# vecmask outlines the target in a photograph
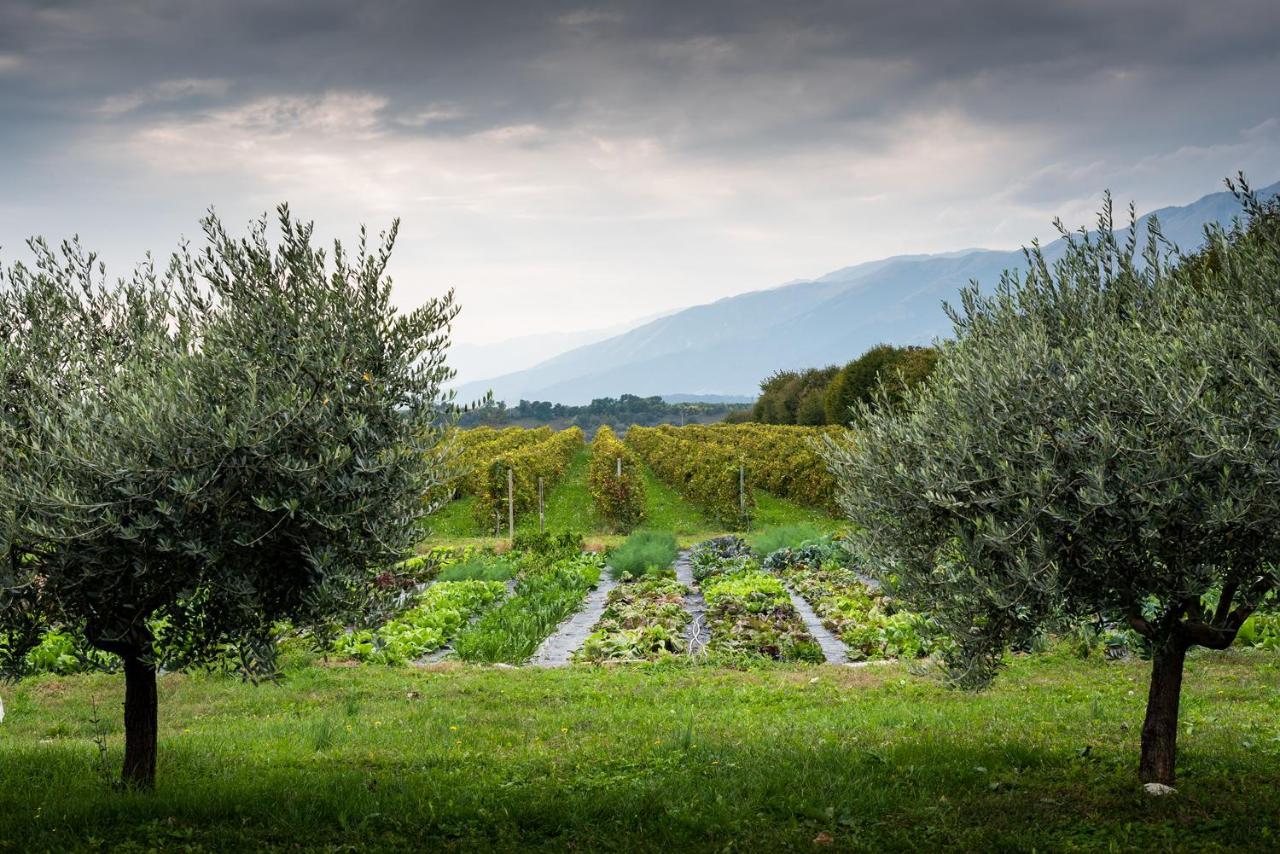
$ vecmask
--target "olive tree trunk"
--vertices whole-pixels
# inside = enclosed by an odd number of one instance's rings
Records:
[[[158,704],[156,671],[153,662],[135,653],[124,655],[125,690],[124,711],[125,745],[122,780],[126,786],[146,790],[153,789],[155,784],[157,757]]]
[[[1140,769],[1140,778],[1143,783],[1156,783],[1172,786],[1175,781],[1176,744],[1180,695],[1187,646],[1176,639],[1172,639],[1155,651],[1152,661],[1152,673],[1145,719],[1142,731]]]

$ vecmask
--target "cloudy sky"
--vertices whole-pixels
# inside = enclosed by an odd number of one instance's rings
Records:
[[[1068,2],[656,2],[597,4],[542,2],[228,2],[0,1],[0,258],[15,260],[28,234],[80,235],[122,273],[147,249],[169,252],[209,205],[237,226],[284,199],[330,237],[403,219],[395,268],[398,299],[406,305],[454,286],[463,304],[457,339],[480,343],[529,333],[596,328],[897,253],[1016,246],[1049,233],[1053,215],[1082,225],[1106,187],[1143,209],[1186,202],[1221,188],[1222,177],[1244,168],[1259,186],[1280,179],[1280,5],[1273,0],[1072,0]]]

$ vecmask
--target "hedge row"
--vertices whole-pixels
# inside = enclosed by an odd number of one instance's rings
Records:
[[[747,423],[741,424],[690,425],[683,427],[666,426],[657,428],[670,435],[697,442],[713,444],[734,450],[746,465],[747,477],[753,486],[799,504],[832,512],[836,510],[835,498],[836,492],[835,482],[818,450],[823,434],[837,436],[847,431],[839,427],[812,427]]]
[[[574,456],[584,443],[584,433],[579,427],[571,427],[535,444],[528,444],[503,452],[492,458],[484,470],[484,475],[474,508],[475,520],[486,530],[492,526],[500,530],[506,529],[508,518],[508,470],[512,474],[514,509],[518,516],[537,508],[539,477],[543,479],[545,491],[551,489],[563,476]]]
[[[640,464],[634,453],[619,439],[609,426],[601,426],[592,443],[588,479],[589,491],[603,518],[616,529],[629,532],[643,520],[645,508],[644,480]]]
[[[745,528],[756,503],[749,483],[740,491],[740,456],[731,446],[686,438],[675,431],[658,428],[632,427],[627,432],[626,443],[662,480],[717,521],[734,528]]]

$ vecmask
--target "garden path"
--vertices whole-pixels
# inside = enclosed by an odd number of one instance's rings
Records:
[[[806,600],[794,592],[788,585],[787,589],[792,603],[799,614],[809,632],[820,646],[828,663],[835,664],[848,664],[848,650],[843,641],[825,627],[820,619]]]
[[[684,601],[685,607],[692,617],[687,629],[688,654],[692,655],[700,653],[710,640],[710,630],[705,617],[706,604],[699,587],[694,579],[689,558],[689,550],[680,552],[674,565],[677,580],[689,589]]]

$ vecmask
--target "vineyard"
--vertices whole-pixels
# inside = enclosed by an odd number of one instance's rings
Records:
[[[645,507],[644,479],[636,455],[619,439],[610,427],[604,426],[599,429],[592,443],[588,482],[591,495],[602,516],[617,530],[628,531],[635,527],[643,520]]]
[[[825,436],[842,439],[843,429],[751,424],[632,428],[627,435],[627,442],[659,477],[724,525],[736,529],[750,526],[756,490],[763,490],[779,498],[828,513],[835,512],[835,484],[818,451]]]
[[[667,435],[728,450],[737,454],[738,460],[745,466],[747,478],[752,486],[804,506],[834,511],[835,483],[819,452],[823,436],[840,439],[848,432],[842,427],[817,428],[785,425],[745,424],[717,424],[713,425],[665,426],[656,429]]]
[[[501,429],[478,427],[468,430],[455,431],[455,439],[458,452],[455,463],[456,469],[461,475],[456,482],[456,494],[461,495],[477,495],[483,492],[489,465],[504,454],[551,439],[555,433],[546,427],[528,429],[516,427]]]
[[[733,448],[717,443],[701,442],[664,428],[646,428],[634,427],[627,433],[627,443],[655,473],[661,479],[701,509],[711,518],[731,529],[745,528],[756,502],[751,484],[745,478],[745,470],[740,456]]]
[[[516,513],[524,514],[538,507],[540,490],[553,486],[564,474],[574,456],[584,443],[583,431],[575,427],[532,441],[521,441],[513,446],[503,443],[509,440],[502,438],[492,445],[483,445],[478,449],[473,471],[478,473],[476,494],[477,498],[473,511],[477,524],[484,526],[493,524],[500,533],[505,522],[510,530],[510,520],[503,517]]]
[[[566,430],[479,427],[454,433],[454,477],[446,491],[456,508],[446,507],[436,521],[450,537],[510,536],[512,520],[517,530],[569,529],[604,535],[624,534],[644,525],[685,534],[743,529],[800,520],[826,527],[834,523],[834,489],[816,448],[826,429],[747,424],[631,427],[623,440],[608,427],[601,428],[588,446],[577,427]]]

